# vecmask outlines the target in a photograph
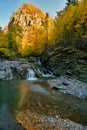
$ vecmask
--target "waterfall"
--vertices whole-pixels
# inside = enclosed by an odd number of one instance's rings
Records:
[[[27,80],[37,80],[36,75],[35,77],[35,72],[31,69],[28,68],[27,71]]]

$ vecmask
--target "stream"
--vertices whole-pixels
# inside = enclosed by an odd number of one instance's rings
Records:
[[[67,118],[77,123],[79,123],[83,125],[87,125],[87,100],[85,99],[80,99],[73,96],[67,95],[61,93],[56,90],[54,90],[47,84],[46,80],[26,81],[28,80],[20,80],[18,81],[0,81],[0,128],[1,128],[0,130],[21,130],[23,129],[21,125],[16,122],[16,119],[17,115],[19,112],[28,110],[35,113],[42,115],[51,116],[53,117],[58,116],[64,119],[68,119]],[[2,128],[5,127],[5,129]],[[14,127],[15,125],[15,129]]]

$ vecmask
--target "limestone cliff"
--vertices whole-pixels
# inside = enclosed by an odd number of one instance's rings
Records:
[[[33,5],[26,3],[24,3],[20,8],[16,10],[10,18],[10,23],[17,24],[18,24],[22,27],[28,26],[26,27],[32,26],[36,25],[34,24],[42,25],[43,21],[44,21],[45,15],[42,11]]]
[[[50,29],[50,25],[51,25],[53,20],[48,16],[49,15],[44,13],[44,12],[33,5],[32,4],[24,3],[21,7],[14,12],[10,18],[9,26],[11,29],[14,28],[13,30],[15,30],[15,28],[17,28],[15,32],[16,39],[18,44],[19,51],[20,53],[24,53],[28,54],[30,51],[30,53],[34,53],[34,51],[38,51],[35,53],[41,53],[43,51],[44,45],[46,42],[46,35]],[[18,30],[19,26],[20,27],[22,31],[20,33],[20,29]]]

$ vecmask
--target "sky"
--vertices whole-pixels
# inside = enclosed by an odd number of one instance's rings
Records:
[[[7,25],[8,25],[10,16],[11,16],[13,12],[21,6],[24,2],[28,2],[28,3],[32,4],[41,9],[45,12],[48,12],[51,17],[55,17],[56,16],[56,12],[60,11],[61,10],[65,7],[65,4],[67,0],[0,0],[0,26],[3,27]]]

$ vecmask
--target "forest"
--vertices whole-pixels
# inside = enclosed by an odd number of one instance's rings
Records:
[[[72,47],[86,52],[87,50],[87,0],[84,0],[80,2],[77,0],[73,1],[67,0],[66,7],[62,10],[59,12],[57,12],[55,19],[52,19],[47,12],[46,16],[44,13],[42,14],[41,10],[40,10],[35,7],[31,6],[31,9],[30,6],[29,7],[28,3],[24,3],[22,7],[21,6],[21,11],[17,12],[16,10],[17,17],[19,17],[21,12],[25,14],[26,14],[25,9],[26,8],[27,8],[27,12],[28,14],[30,10],[33,14],[37,11],[39,13],[41,20],[44,19],[42,22],[42,24],[38,26],[37,23],[28,27],[27,25],[23,27],[21,25],[10,20],[9,25],[2,30],[0,31],[0,53],[2,57],[16,57],[21,56],[19,57],[32,55],[36,56],[40,55],[46,50],[48,50],[45,48],[53,48],[55,51],[55,48],[59,48]],[[37,17],[35,16],[34,18],[32,15],[32,19],[35,19],[37,22]],[[28,17],[27,14],[26,17]]]

